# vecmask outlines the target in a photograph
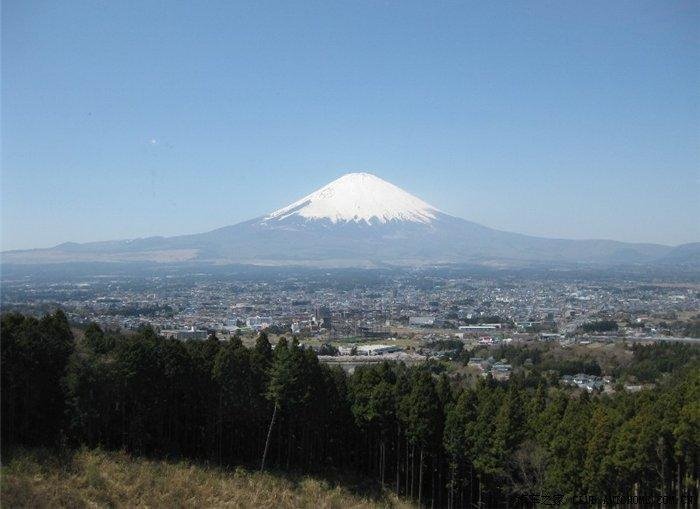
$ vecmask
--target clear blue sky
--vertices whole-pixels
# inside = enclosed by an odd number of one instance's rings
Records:
[[[30,1],[8,0],[2,4],[2,249],[41,247],[68,241],[87,241],[199,232],[258,216],[292,201],[348,171],[371,171],[450,213],[497,228],[551,237],[604,238],[674,244],[700,240],[700,1],[411,2],[407,1],[287,2]]]

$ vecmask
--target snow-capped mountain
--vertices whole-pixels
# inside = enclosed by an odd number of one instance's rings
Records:
[[[2,253],[2,263],[43,263],[56,262],[131,261],[233,263],[267,265],[360,266],[445,264],[456,263],[483,263],[503,265],[529,263],[593,263],[618,264],[651,262],[700,265],[697,245],[673,247],[651,244],[635,244],[604,240],[574,240],[541,238],[496,230],[447,214],[394,185],[368,173],[349,173],[308,195],[265,216],[200,234],[81,244],[67,243],[52,248]]]
[[[294,216],[306,219],[327,220],[333,223],[344,222],[386,223],[390,221],[403,221],[427,223],[436,218],[437,209],[394,185],[374,175],[367,173],[349,173],[297,201],[266,216],[262,221],[267,223],[284,220]]]

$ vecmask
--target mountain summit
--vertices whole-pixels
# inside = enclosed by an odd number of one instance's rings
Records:
[[[369,173],[349,173],[291,204],[262,217],[199,234],[80,244],[66,243],[52,248],[2,253],[2,263],[45,263],[106,261],[113,262],[151,261],[159,262],[240,263],[262,265],[350,266],[354,267],[392,265],[414,266],[430,264],[477,263],[501,266],[537,263],[554,265],[564,263],[605,264],[660,263],[697,267],[700,263],[700,243],[675,248],[653,244],[635,244],[604,240],[549,239],[496,230],[443,212],[389,182]]]
[[[265,222],[283,220],[295,216],[307,219],[328,220],[332,223],[345,222],[386,223],[390,221],[408,221],[422,223],[427,223],[436,218],[437,209],[394,185],[370,173],[349,173],[293,203],[272,213],[264,218]]]

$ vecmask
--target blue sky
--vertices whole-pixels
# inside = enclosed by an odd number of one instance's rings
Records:
[[[258,216],[289,203],[348,171],[370,171],[413,193],[445,211],[496,228],[551,237],[603,238],[676,244],[700,239],[700,2],[639,1],[465,2],[354,1],[342,2],[161,2],[97,1],[43,2],[26,0],[2,2],[2,249],[51,246],[64,241],[87,241],[199,232]]]

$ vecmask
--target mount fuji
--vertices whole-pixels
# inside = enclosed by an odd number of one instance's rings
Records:
[[[655,244],[637,244],[603,240],[572,240],[543,238],[496,230],[447,214],[396,186],[370,173],[349,173],[308,195],[265,216],[204,233],[171,237],[154,237],[122,241],[95,242],[82,244],[64,243],[53,248],[2,252],[2,263],[93,262],[97,261],[120,262],[136,261],[169,262],[237,263],[261,265],[309,265],[329,267],[415,266],[431,264],[476,263],[495,265],[534,263],[571,263],[614,264],[670,262],[676,264],[691,260],[695,266],[700,257],[700,244],[687,244],[676,248]]]

